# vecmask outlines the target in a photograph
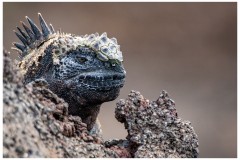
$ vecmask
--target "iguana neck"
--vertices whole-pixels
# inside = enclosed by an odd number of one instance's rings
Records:
[[[69,114],[76,116],[77,116],[81,117],[83,122],[87,124],[87,129],[90,130],[92,129],[96,121],[98,114],[100,110],[101,104],[98,105],[84,106],[85,107],[81,106],[77,106],[69,105]]]

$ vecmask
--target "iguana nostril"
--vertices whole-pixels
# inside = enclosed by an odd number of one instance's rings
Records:
[[[80,75],[79,78],[80,79],[82,80],[86,78],[85,77],[84,75]]]
[[[90,75],[86,75],[86,79],[92,79],[92,76]]]
[[[116,75],[113,75],[113,80],[114,80],[118,79],[118,75],[114,74]]]

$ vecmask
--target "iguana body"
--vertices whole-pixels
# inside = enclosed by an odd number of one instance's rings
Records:
[[[123,61],[122,54],[115,38],[109,39],[105,32],[101,35],[95,34],[80,36],[55,32],[51,24],[49,27],[39,13],[39,18],[42,31],[40,31],[33,21],[27,17],[27,19],[31,27],[31,29],[22,22],[25,32],[18,27],[19,33],[15,32],[23,44],[13,43],[20,54],[21,61],[19,63],[19,67],[24,76],[24,83],[26,84],[37,79],[43,79],[47,82],[50,89],[69,104],[69,113],[73,115],[77,115],[82,118],[83,122],[87,123],[89,131],[91,130],[96,120],[100,107],[103,102],[111,101],[117,98],[121,87],[123,87],[125,78],[125,71],[122,64]]]

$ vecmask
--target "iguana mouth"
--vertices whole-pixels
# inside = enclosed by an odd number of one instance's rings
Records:
[[[125,74],[119,74],[121,73],[113,74],[98,74],[100,73],[93,75],[85,74],[87,75],[82,75],[78,76],[79,81],[82,87],[83,86],[84,86],[92,90],[103,91],[107,91],[112,89],[119,88],[123,87],[125,80]]]

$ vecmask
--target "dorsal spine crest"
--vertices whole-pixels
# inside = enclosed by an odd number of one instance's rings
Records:
[[[38,13],[39,20],[41,28],[41,31],[36,25],[30,18],[26,16],[27,21],[30,25],[30,28],[23,22],[21,22],[24,29],[25,29],[26,33],[18,27],[17,28],[19,32],[14,31],[15,33],[22,43],[23,44],[17,43],[13,43],[16,48],[12,48],[19,52],[21,58],[23,59],[29,54],[39,47],[41,44],[45,43],[53,38],[57,41],[53,41],[54,45],[58,46],[59,51],[56,52],[61,53],[57,55],[65,55],[69,51],[76,49],[77,47],[86,46],[92,49],[96,52],[98,58],[103,61],[116,61],[123,62],[122,53],[120,50],[120,46],[117,43],[116,38],[108,38],[106,32],[100,35],[98,33],[87,35],[81,36],[77,36],[59,31],[56,32],[51,24],[48,26],[44,19],[40,13]],[[54,58],[59,56],[53,55]],[[59,60],[54,61],[58,62]],[[52,53],[55,54],[55,52]]]

